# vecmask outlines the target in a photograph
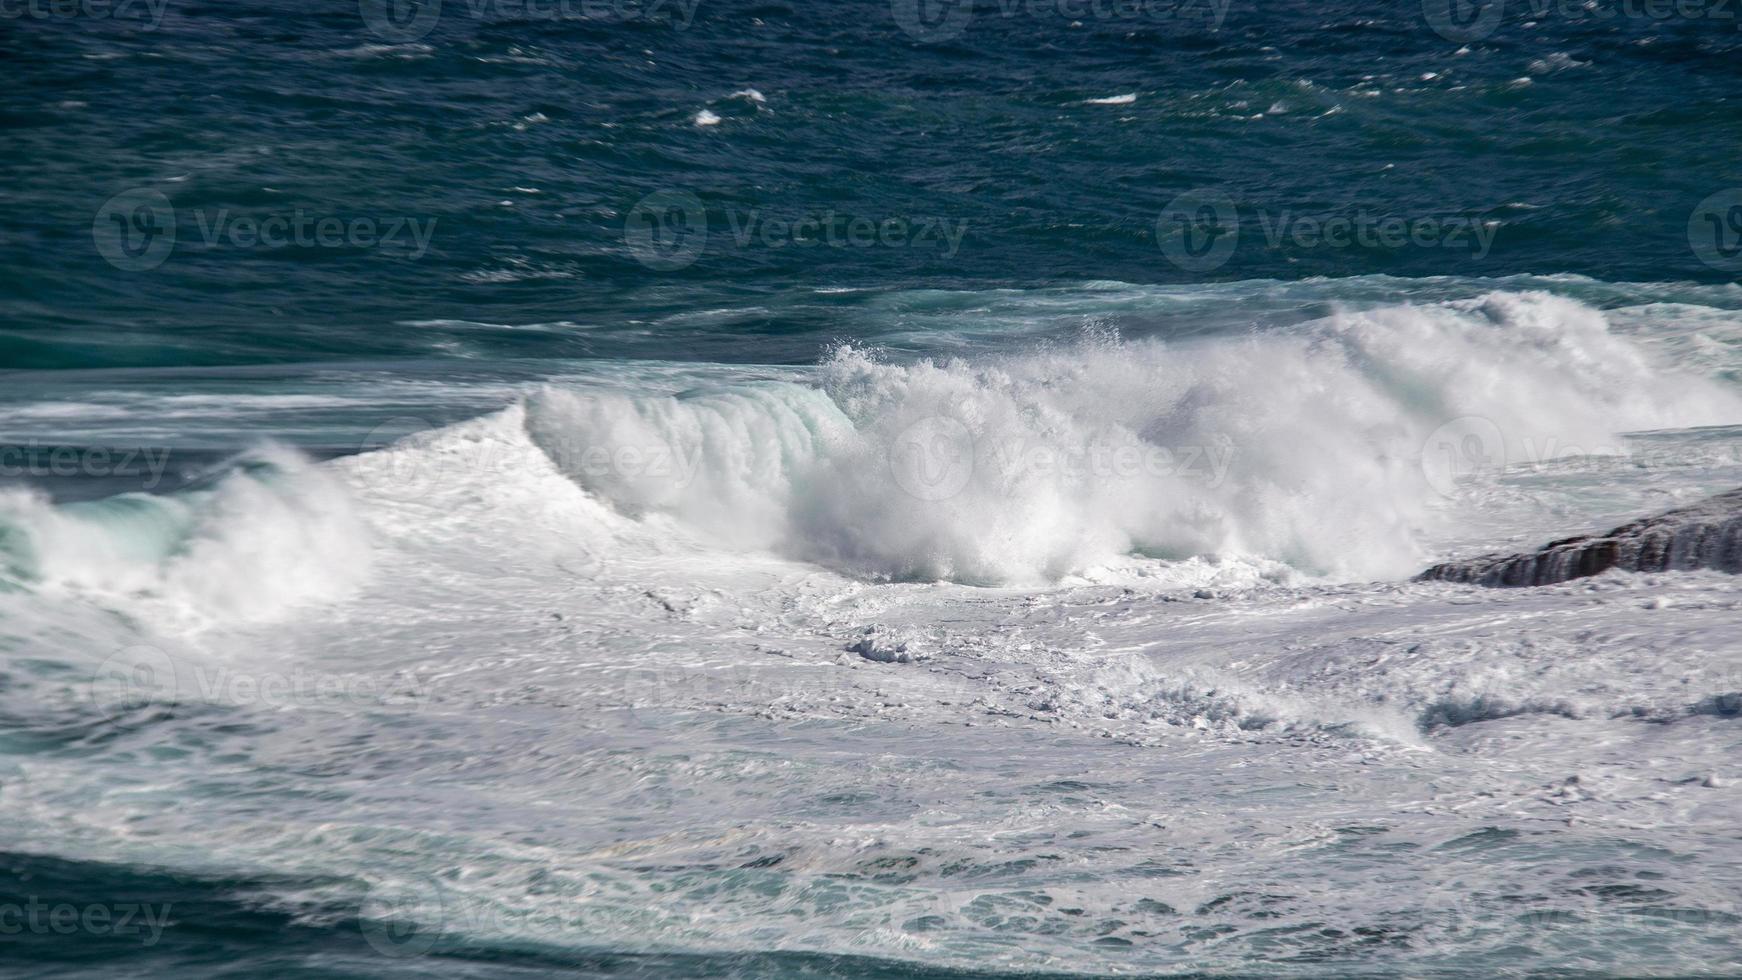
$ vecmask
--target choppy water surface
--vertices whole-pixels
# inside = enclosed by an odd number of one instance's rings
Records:
[[[1604,528],[1742,484],[1741,290],[1735,23],[1717,6],[1660,17],[1617,6],[939,4],[199,4],[170,0],[122,9],[16,7],[0,25],[9,88],[0,175],[0,958],[22,975],[856,977],[1187,975],[1725,975],[1742,971],[1736,717],[1742,710],[1735,578],[1710,572],[1618,574],[1517,591],[1409,581],[1427,563]]]

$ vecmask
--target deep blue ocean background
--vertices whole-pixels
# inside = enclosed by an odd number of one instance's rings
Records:
[[[159,22],[141,1],[120,16],[24,17],[0,22],[8,95],[0,116],[0,367],[11,370],[283,364],[348,359],[679,357],[808,363],[871,296],[815,290],[1020,287],[1102,280],[1166,283],[1384,274],[1406,277],[1572,273],[1610,281],[1729,281],[1689,247],[1689,218],[1704,199],[1742,179],[1742,35],[1734,18],[1570,17],[1513,0],[1490,36],[1464,45],[1433,30],[1421,4],[1231,2],[1219,20],[1208,0],[1136,6],[1142,16],[1071,17],[1052,2],[1007,10],[985,1],[955,37],[926,43],[901,28],[887,0],[786,3],[705,0],[683,7],[450,2],[420,40],[397,44],[367,24],[357,3],[165,2]],[[1308,247],[1266,241],[1259,214],[1496,221],[1491,247]],[[202,238],[201,223],[297,215],[435,224],[427,245],[242,247]],[[830,214],[849,219],[961,223],[960,248],[923,240],[896,247],[738,245],[731,222]],[[1245,238],[1226,263],[1207,273],[1177,268],[1157,245],[1157,217],[1179,193],[1209,189],[1238,204]],[[149,272],[115,269],[93,246],[93,221],[113,194],[156,190],[172,203],[179,232],[173,254]],[[710,239],[691,266],[649,269],[624,241],[636,203],[656,191],[690,192],[707,207]],[[1130,105],[1084,105],[1133,92]]]

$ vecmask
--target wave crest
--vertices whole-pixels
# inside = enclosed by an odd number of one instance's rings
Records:
[[[175,616],[192,620],[269,620],[304,602],[342,597],[366,575],[371,550],[342,483],[292,450],[269,445],[238,458],[229,471],[205,488],[164,496],[133,493],[90,502],[55,504],[40,494],[18,491],[0,493],[0,582],[31,590],[69,593],[115,602],[156,604]]]
[[[1666,370],[1587,305],[1543,293],[1496,293],[1474,300],[1341,313],[1295,328],[1187,343],[1129,342],[1091,329],[1076,342],[1013,355],[894,363],[851,345],[832,352],[811,383],[763,382],[671,397],[544,391],[528,403],[528,431],[573,479],[626,515],[670,514],[732,548],[768,549],[874,579],[947,580],[988,585],[1050,582],[1138,555],[1166,559],[1232,555],[1279,560],[1304,573],[1340,578],[1395,577],[1414,570],[1444,486],[1422,465],[1432,437],[1452,420],[1479,416],[1496,442],[1482,448],[1500,458],[1539,459],[1617,445],[1623,431],[1736,421],[1742,402],[1714,382]]]

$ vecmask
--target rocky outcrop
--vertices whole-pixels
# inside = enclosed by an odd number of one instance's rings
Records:
[[[1635,521],[1604,533],[1553,541],[1534,552],[1522,554],[1492,554],[1435,565],[1416,577],[1418,581],[1449,581],[1499,587],[1546,585],[1598,574],[1613,568],[1636,571],[1710,569],[1733,573],[1742,572],[1742,488],[1694,504]]]

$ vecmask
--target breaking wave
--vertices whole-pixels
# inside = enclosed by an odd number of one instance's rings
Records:
[[[346,489],[334,476],[288,448],[265,447],[242,456],[207,486],[172,495],[126,494],[95,501],[56,504],[41,494],[17,490],[0,493],[0,587],[86,597],[107,603],[150,604],[189,622],[269,620],[304,602],[335,598],[348,592],[367,572],[370,551]]]
[[[1438,519],[1436,504],[1485,461],[1551,458],[1615,450],[1624,432],[1742,420],[1742,400],[1720,383],[1675,371],[1611,328],[1601,311],[1544,293],[1493,293],[1478,299],[1335,314],[1299,327],[1186,343],[1130,341],[1090,329],[1075,342],[1000,356],[895,363],[870,350],[844,345],[825,360],[810,383],[768,381],[660,396],[545,389],[527,401],[528,433],[571,479],[627,517],[672,516],[728,548],[770,550],[876,580],[947,580],[984,585],[1035,584],[1138,556],[1165,559],[1213,556],[1277,560],[1304,574],[1337,578],[1395,577],[1411,572],[1421,560],[1421,531]]]

